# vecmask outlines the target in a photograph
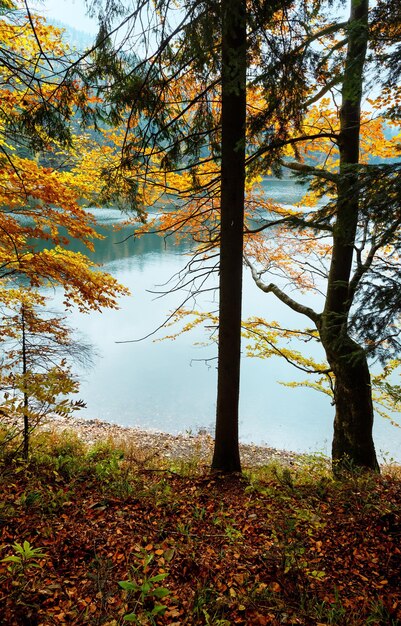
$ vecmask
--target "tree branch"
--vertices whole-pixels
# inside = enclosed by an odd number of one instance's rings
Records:
[[[254,229],[250,229],[246,228],[245,231],[246,234],[253,234],[261,232],[268,229],[268,228],[284,224],[291,224],[295,226],[307,228],[311,228],[313,230],[321,230],[327,232],[332,232],[332,227],[327,224],[323,224],[308,222],[307,220],[295,215],[292,215],[287,217],[276,220],[269,221]]]
[[[322,169],[316,168],[312,166],[294,161],[288,161],[280,160],[280,163],[282,166],[297,172],[308,174],[336,183],[338,180],[338,174]]]
[[[253,280],[260,289],[266,293],[273,293],[276,297],[290,308],[296,312],[305,315],[314,322],[317,327],[320,325],[321,315],[309,307],[306,306],[299,303],[283,292],[278,286],[273,283],[267,284],[261,280],[261,275],[251,263],[246,255],[244,255],[245,264],[250,268]]]
[[[357,288],[363,276],[371,267],[377,251],[389,242],[392,236],[398,229],[401,223],[401,220],[397,220],[386,230],[375,244],[371,246],[370,250],[364,263],[359,262],[357,267],[350,281],[348,293],[348,301],[352,303]]]
[[[259,157],[263,156],[266,153],[275,149],[283,148],[286,146],[299,143],[305,141],[309,141],[317,139],[327,138],[337,142],[338,138],[338,134],[333,132],[322,132],[309,135],[301,135],[297,137],[294,137],[283,140],[273,140],[270,144],[262,146],[252,154],[247,157],[246,162],[247,166]]]

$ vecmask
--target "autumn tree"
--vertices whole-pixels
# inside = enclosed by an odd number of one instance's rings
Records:
[[[86,116],[93,105],[88,90],[76,80],[66,75],[62,67],[70,68],[71,60],[61,41],[61,31],[49,26],[39,17],[32,15],[23,4],[2,2],[0,29],[2,63],[1,67],[0,156],[0,305],[3,311],[2,342],[12,338],[20,343],[20,348],[11,351],[8,374],[4,373],[3,386],[11,385],[10,376],[17,380],[17,359],[22,360],[17,386],[23,393],[25,427],[27,431],[29,397],[49,394],[53,398],[61,393],[67,393],[76,385],[54,358],[54,368],[48,368],[44,376],[34,375],[35,384],[27,381],[32,371],[27,340],[28,334],[37,338],[47,333],[51,346],[57,345],[60,354],[68,345],[66,329],[55,317],[52,321],[38,312],[45,302],[40,289],[49,286],[62,286],[65,294],[64,304],[68,308],[74,304],[83,312],[117,306],[117,296],[127,292],[112,276],[97,270],[86,256],[68,249],[68,237],[78,238],[91,249],[97,236],[94,226],[94,219],[81,204],[81,199],[96,199],[96,176],[93,170],[91,180],[79,173],[79,165],[86,156],[85,138],[75,139],[69,122],[77,110]],[[68,166],[57,168],[41,165],[45,155],[55,155]],[[43,363],[49,347],[42,345]],[[59,391],[55,393],[57,377]]]
[[[263,291],[273,294],[293,310],[311,320],[324,348],[329,366],[326,374],[332,376],[335,408],[334,433],[332,452],[335,472],[351,465],[378,470],[372,434],[373,416],[371,381],[368,360],[379,356],[384,363],[399,349],[397,321],[399,314],[399,301],[395,287],[399,273],[398,257],[399,237],[399,165],[386,161],[381,164],[371,160],[374,155],[379,159],[398,156],[396,142],[384,134],[385,127],[384,106],[390,102],[385,87],[378,99],[370,101],[370,110],[361,111],[364,86],[378,69],[378,47],[382,62],[385,57],[383,46],[395,39],[383,37],[387,27],[377,23],[377,13],[371,17],[372,28],[369,36],[368,1],[351,0],[350,20],[344,31],[345,38],[335,41],[334,48],[346,51],[338,56],[333,51],[331,65],[322,66],[324,83],[339,86],[334,93],[334,105],[340,99],[337,112],[328,99],[311,108],[303,120],[304,136],[294,137],[298,149],[281,162],[283,166],[312,182],[310,200],[327,194],[323,206],[312,211],[276,211],[277,219],[260,228],[274,227],[277,240],[290,242],[292,273],[282,265],[282,274],[303,289],[313,289],[317,295],[325,289],[322,312],[308,306],[288,294],[279,283],[266,281],[275,252],[265,244],[265,252],[255,254],[256,263],[248,262],[256,283]],[[387,80],[390,76],[380,65],[381,77]],[[315,237],[315,244],[311,248],[311,237]],[[393,123],[388,115],[386,124]]]
[[[78,341],[73,339],[71,331],[61,315],[49,312],[47,298],[34,289],[26,287],[8,288],[2,299],[3,308],[0,323],[1,330],[0,343],[3,348],[0,379],[0,389],[3,394],[0,410],[4,415],[12,416],[14,422],[17,426],[23,421],[23,458],[28,459],[30,436],[31,432],[49,413],[65,416],[84,406],[81,400],[75,401],[65,396],[78,392],[78,379],[72,374],[71,366],[74,361],[86,365],[90,362],[90,348],[82,340]]]
[[[352,264],[359,217],[359,199],[357,191],[358,178],[356,168],[359,161],[362,86],[368,39],[368,0],[352,0],[348,30],[348,41],[342,81],[340,119],[340,127],[338,136],[339,160],[339,179],[337,183],[336,215],[333,227],[333,244],[324,309],[318,324],[320,337],[335,378],[335,402],[336,410],[332,451],[333,462],[342,464],[348,460],[357,465],[377,470],[378,466],[372,437],[373,417],[370,376],[365,352],[351,337],[348,326],[348,319],[352,294]]]
[[[310,198],[326,195],[331,199],[323,208],[310,212],[277,207],[256,191],[250,192],[247,201],[248,217],[253,217],[264,208],[274,218],[256,228],[249,224],[246,235],[249,254],[253,255],[259,268],[249,261],[256,284],[265,291],[272,293],[296,312],[308,317],[316,327],[315,334],[307,329],[305,336],[319,335],[330,365],[325,369],[333,382],[336,413],[334,428],[333,457],[335,470],[352,465],[378,470],[372,435],[373,413],[368,357],[380,354],[384,358],[390,354],[389,347],[396,346],[397,331],[389,327],[391,316],[399,313],[395,286],[398,228],[398,166],[387,164],[376,167],[368,161],[369,152],[383,158],[398,154],[383,133],[383,120],[366,112],[361,116],[363,85],[367,75],[367,47],[369,42],[368,7],[365,2],[352,2],[349,23],[324,21],[311,28],[284,31],[283,46],[269,47],[270,60],[260,82],[247,89],[253,113],[248,115],[247,143],[252,148],[247,159],[248,171],[258,173],[287,168],[313,183]],[[158,222],[158,230],[183,228],[188,232],[197,232],[197,240],[212,248],[217,242],[216,223],[212,216],[213,200],[203,195],[184,212],[182,206]],[[280,283],[267,283],[263,279],[271,269],[302,289],[313,288],[317,294],[322,290],[321,281],[328,280],[322,312],[302,304],[286,293]],[[383,60],[383,35],[374,34],[371,39],[371,56],[377,64],[377,47]],[[389,93],[399,93],[393,86],[398,52],[393,50],[388,56],[393,83],[384,100],[389,100]],[[216,174],[216,167],[203,165],[202,176],[209,175],[209,190]],[[270,237],[267,241],[260,234],[268,228],[274,228],[278,244]],[[340,97],[339,115],[330,103],[332,93],[334,106]],[[383,251],[388,251],[393,261],[383,260]],[[396,19],[390,25],[394,32]],[[387,43],[395,38],[387,35]],[[397,109],[396,99],[392,116]]]
[[[242,251],[245,175],[246,59],[246,9],[244,0],[234,2],[191,2],[183,5],[178,26],[169,26],[172,3],[162,1],[156,6],[161,35],[153,53],[141,59],[112,56],[105,34],[111,29],[112,12],[101,16],[102,27],[99,33],[93,76],[100,78],[99,93],[107,86],[109,106],[120,122],[127,118],[127,130],[121,158],[121,169],[130,177],[133,164],[139,159],[147,163],[146,181],[148,186],[159,186],[164,195],[174,190],[174,180],[179,186],[183,198],[204,197],[206,204],[208,197],[221,196],[220,280],[219,362],[215,452],[212,465],[215,470],[240,471],[240,462],[238,444],[238,418],[242,269]],[[212,159],[204,154],[211,150],[220,162],[214,167],[216,175],[221,176],[221,192],[216,190],[216,183],[201,181],[202,169]],[[221,86],[221,120],[212,118],[213,98],[220,100],[220,82]],[[143,3],[138,3],[129,19],[133,21],[142,17]],[[198,78],[192,83],[192,71]],[[186,176],[180,177],[179,171],[186,171]],[[188,208],[192,202],[184,201]],[[122,102],[128,110],[121,107]]]
[[[302,67],[310,55],[301,45],[302,55],[287,54],[287,44],[291,38],[299,44],[304,31],[299,26],[309,15],[307,5],[293,9],[292,3],[255,1],[240,6],[213,1],[183,2],[174,15],[175,4],[166,0],[156,3],[156,11],[143,29],[143,17],[150,5],[141,2],[126,10],[122,24],[130,23],[129,33],[135,32],[135,20],[139,23],[137,39],[120,37],[120,49],[132,47],[132,40],[143,46],[144,55],[118,54],[112,50],[106,34],[114,32],[113,17],[121,18],[123,3],[117,1],[100,14],[101,28],[91,78],[98,77],[99,94],[105,91],[110,114],[120,121],[127,121],[120,168],[129,178],[131,169],[139,160],[147,164],[146,184],[160,189],[161,197],[157,218],[136,230],[136,237],[151,230],[162,234],[191,235],[197,244],[195,261],[188,263],[192,276],[181,281],[184,286],[198,279],[196,291],[206,288],[207,260],[220,275],[220,294],[218,390],[214,468],[227,471],[239,470],[238,439],[238,418],[242,252],[246,143],[260,142],[261,137],[279,136],[283,142],[291,127],[297,128],[301,115],[297,105],[304,82]],[[252,100],[246,110],[246,91],[252,92]],[[272,148],[269,163],[275,160],[276,151]],[[219,246],[220,257],[216,264],[216,250]],[[92,4],[102,8],[101,1]]]

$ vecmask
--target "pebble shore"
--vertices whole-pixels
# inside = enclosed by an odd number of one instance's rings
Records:
[[[135,449],[140,450],[144,458],[156,451],[159,458],[178,459],[186,461],[196,458],[209,465],[211,461],[213,450],[213,437],[206,431],[201,430],[195,434],[183,433],[175,435],[168,433],[123,426],[94,419],[81,419],[73,417],[61,417],[56,415],[39,426],[40,429],[61,431],[66,430],[72,431],[88,445],[111,439],[116,442],[121,441]],[[259,467],[273,461],[279,462],[286,465],[293,465],[300,461],[300,455],[294,452],[286,451],[264,446],[249,444],[240,444],[241,461],[244,468]],[[11,421],[2,417],[0,422],[16,426]]]

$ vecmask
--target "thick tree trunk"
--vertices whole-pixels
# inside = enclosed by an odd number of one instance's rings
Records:
[[[332,452],[335,471],[342,466],[354,465],[379,470],[372,437],[373,415],[369,370],[364,352],[349,336],[348,322],[351,303],[350,284],[353,255],[359,215],[358,176],[360,125],[360,107],[362,94],[363,74],[368,38],[368,0],[351,0],[351,14],[348,27],[348,47],[344,70],[339,140],[340,160],[340,173],[338,185],[337,212],[333,235],[333,247],[325,308],[321,317],[320,334],[329,362],[336,377],[335,395],[336,411]]]
[[[218,378],[215,442],[212,470],[226,472],[237,472],[241,471],[238,436],[238,419],[240,367],[243,235],[244,212],[246,92],[246,0],[222,0],[222,137],[221,186],[220,270],[219,292],[220,296],[219,317]]]
[[[373,408],[371,394],[371,385],[369,369],[364,350],[354,342],[350,340],[341,342],[341,353],[337,352],[336,346],[325,346],[329,362],[335,376],[335,384],[334,395],[336,411],[334,422],[334,433],[332,447],[333,470],[335,474],[340,474],[345,469],[351,469],[357,467],[380,471],[376,457],[372,433],[373,421]]]

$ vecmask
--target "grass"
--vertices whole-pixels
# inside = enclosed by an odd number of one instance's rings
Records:
[[[204,471],[198,459],[182,460],[170,465],[155,452],[145,454],[128,442],[106,441],[93,446],[84,445],[73,433],[34,433],[30,460],[26,463],[18,456],[16,440],[0,446],[0,483],[2,494],[0,505],[0,623],[4,626],[52,626],[57,624],[118,626],[126,623],[217,626],[278,624],[370,626],[396,626],[401,624],[401,471],[396,465],[385,470],[381,476],[350,474],[347,480],[334,480],[323,458],[308,456],[293,468],[274,463],[248,472],[241,478],[214,476]]]

